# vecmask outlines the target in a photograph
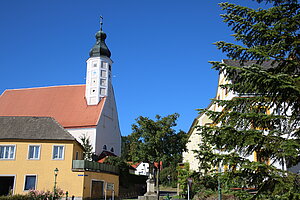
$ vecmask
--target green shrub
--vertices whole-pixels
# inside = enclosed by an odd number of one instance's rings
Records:
[[[35,190],[31,190],[25,195],[18,195],[20,194],[14,195],[4,196],[0,196],[0,200],[49,200],[54,198],[54,193],[49,191],[41,191]],[[64,194],[62,190],[57,188],[56,197],[59,198],[63,197]]]
[[[165,169],[164,167],[160,173],[159,180],[160,178],[160,183],[165,186],[170,186],[174,187],[173,186],[177,187],[177,177],[178,173],[176,169],[177,168],[171,167],[165,167]]]
[[[14,195],[10,196],[0,196],[0,200],[32,200],[32,198],[28,195]]]

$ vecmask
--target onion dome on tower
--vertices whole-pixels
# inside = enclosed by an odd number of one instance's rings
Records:
[[[111,57],[111,53],[107,46],[105,42],[107,35],[103,32],[102,27],[103,22],[101,20],[100,25],[100,31],[98,31],[95,35],[96,39],[96,43],[90,51],[89,53],[90,57],[94,57],[107,56],[109,58]]]

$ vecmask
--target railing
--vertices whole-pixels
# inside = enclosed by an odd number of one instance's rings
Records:
[[[92,161],[82,160],[73,160],[72,165],[72,170],[75,171],[88,171],[103,172],[115,174],[119,174],[119,170],[118,167],[111,165],[109,165]]]

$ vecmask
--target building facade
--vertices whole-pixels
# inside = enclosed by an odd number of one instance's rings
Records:
[[[62,127],[53,118],[47,117],[0,117],[0,195],[17,194],[27,194],[30,190],[47,191],[53,191],[55,186],[57,190],[61,190],[65,193],[68,192],[69,197],[74,196],[74,199],[82,199],[86,197],[102,198],[106,195],[109,197],[114,196],[118,196],[119,182],[118,170],[112,166],[107,166],[103,164],[95,166],[92,162],[83,160],[83,148],[79,142],[67,131]],[[114,190],[107,190],[107,185],[114,185]],[[55,169],[57,174],[55,178]]]
[[[199,134],[199,130],[195,127],[200,126],[211,125],[211,121],[206,114],[200,114],[194,121],[189,131],[189,141],[187,144],[187,152],[183,152],[183,161],[190,164],[190,169],[194,171],[199,171],[199,160],[195,157],[196,155],[195,151],[199,150],[199,145],[201,145],[201,137]],[[218,85],[216,94],[215,99],[220,100],[230,100],[234,98],[242,98],[243,95],[229,91],[221,87],[221,85],[225,85],[230,83],[230,80],[226,79],[223,73],[220,73],[218,81]],[[278,168],[291,171],[297,173],[300,169],[300,165],[298,165],[288,169],[285,164],[281,164],[278,162],[274,162],[271,160],[266,161],[268,164],[272,163],[272,165]],[[211,103],[207,108],[209,110],[221,112],[224,108]],[[221,62],[232,66],[241,67],[239,61],[228,60],[224,60]],[[254,153],[246,158],[252,161],[257,161],[259,156],[255,151]],[[267,61],[262,64],[263,68],[268,68],[272,67],[272,61]],[[269,108],[264,111],[268,114],[273,112],[273,108]],[[244,65],[249,65],[256,62],[254,61],[249,61]]]

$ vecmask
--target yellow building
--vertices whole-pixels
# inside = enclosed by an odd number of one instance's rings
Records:
[[[197,118],[195,118],[188,132],[188,137],[189,139],[186,145],[187,151],[183,152],[183,162],[185,163],[189,163],[189,169],[193,171],[199,171],[199,159],[196,158],[197,154],[197,153],[193,152],[199,150],[199,145],[201,145],[201,137],[199,134],[199,130],[195,127],[200,126],[204,126],[211,123],[212,122],[209,118],[205,113],[201,113]],[[207,109],[211,110],[215,110],[216,108],[215,104],[210,104]]]
[[[97,198],[102,198],[105,196],[118,196],[119,180],[118,171],[116,167],[89,161],[83,160],[83,148],[79,142],[56,121],[50,117],[26,117],[0,116],[0,195],[15,194],[25,194],[32,189],[42,191],[53,191],[55,186],[65,192],[68,192],[69,197],[74,196],[74,199],[80,199],[88,197]]]
[[[199,150],[199,145],[201,145],[201,137],[198,130],[197,126],[204,126],[213,122],[208,117],[205,113],[199,115],[193,122],[188,133],[189,135],[189,140],[187,144],[187,151],[183,153],[183,161],[189,164],[191,170],[195,171],[199,171],[199,160],[195,157],[196,155],[195,151]],[[230,100],[234,98],[239,98],[243,97],[243,95],[230,91],[221,87],[223,85],[231,83],[231,81],[227,79],[224,73],[220,73],[219,76],[217,89],[215,99],[220,100]],[[223,109],[223,107],[212,103],[207,107],[208,110],[221,112]],[[224,59],[222,62],[232,66],[241,67],[240,62],[231,60]],[[259,156],[259,155],[255,152],[247,157],[250,161],[257,161]],[[271,64],[271,62],[264,62],[263,65],[265,67],[269,67]],[[244,65],[249,65],[255,63],[255,61],[249,61]],[[278,163],[274,163],[273,165],[278,168],[281,167]]]

